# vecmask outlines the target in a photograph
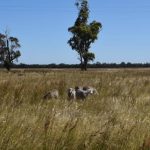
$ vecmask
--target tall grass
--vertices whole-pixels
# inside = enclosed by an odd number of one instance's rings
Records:
[[[144,141],[150,138],[150,70],[102,70],[103,71],[96,70],[85,72],[66,70],[62,71],[34,70],[27,70],[21,71],[19,70],[8,73],[4,71],[0,71],[0,149],[4,150],[8,149],[39,150],[101,150],[128,150],[149,149],[148,145],[144,145]],[[76,86],[77,85],[89,85],[95,87],[98,91],[99,95],[94,96],[90,96],[84,101],[67,101],[67,88]],[[58,89],[60,94],[60,98],[46,101],[42,99],[43,95],[51,89]]]

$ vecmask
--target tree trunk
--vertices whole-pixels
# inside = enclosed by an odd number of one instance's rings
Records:
[[[82,55],[83,54],[79,53],[80,57],[80,66],[81,70],[84,70],[84,67]]]
[[[87,71],[87,59],[84,59],[84,63],[83,68],[84,71]]]
[[[10,65],[8,62],[4,62],[4,67],[8,70],[6,71],[10,71],[11,66]]]

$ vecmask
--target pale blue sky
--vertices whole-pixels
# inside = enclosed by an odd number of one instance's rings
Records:
[[[18,37],[22,46],[21,49],[22,56],[19,59],[19,63],[37,64],[62,63],[79,63],[76,52],[71,50],[71,47],[66,43],[71,36],[67,29],[73,25],[78,13],[76,7],[74,6],[75,0],[15,0],[0,0],[0,32],[3,32],[7,27],[9,30],[11,35]],[[99,35],[99,39],[92,45],[91,50],[95,53],[96,57],[95,62],[108,62],[106,63],[114,62],[119,63],[123,61],[126,62],[150,62],[150,0],[89,0],[90,11],[91,9],[89,21],[95,20],[100,21],[103,25],[103,29]]]

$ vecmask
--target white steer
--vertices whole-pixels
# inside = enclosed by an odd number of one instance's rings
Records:
[[[68,98],[69,100],[74,99],[76,99],[76,92],[74,88],[69,88],[68,91]]]

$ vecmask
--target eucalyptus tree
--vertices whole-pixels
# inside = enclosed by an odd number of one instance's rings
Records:
[[[71,47],[74,50],[78,53],[81,67],[82,70],[87,70],[87,65],[89,61],[93,61],[95,58],[95,54],[91,52],[90,53],[91,44],[95,42],[95,41],[98,37],[98,33],[99,33],[102,27],[102,25],[101,23],[96,21],[92,21],[91,23],[88,23],[89,14],[90,10],[89,12],[88,0],[79,0],[74,4],[76,5],[79,12],[78,11],[78,16],[73,26],[68,28],[68,31],[71,32],[72,36],[68,41],[68,43]]]
[[[21,54],[19,50],[20,46],[21,47],[19,43],[19,41],[16,37],[12,37],[7,34],[7,32],[4,33],[6,34],[1,34],[0,32],[0,61],[8,71],[10,70],[11,66],[16,59],[17,62],[18,58],[19,56],[20,58]]]

